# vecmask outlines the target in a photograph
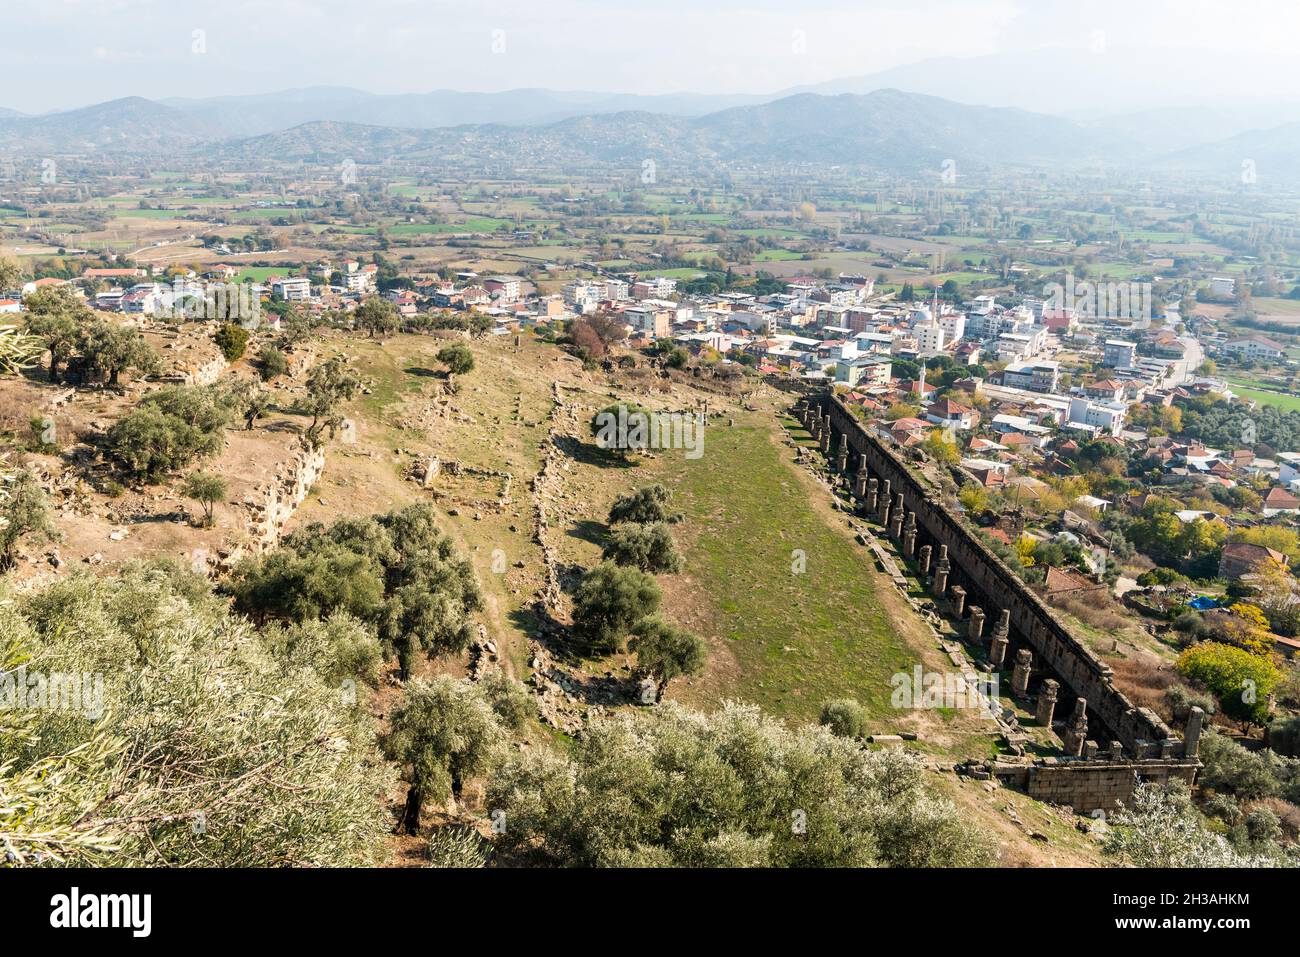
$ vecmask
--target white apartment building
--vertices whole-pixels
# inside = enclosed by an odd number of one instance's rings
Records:
[[[305,277],[290,277],[275,280],[271,282],[271,290],[273,298],[282,301],[291,302],[310,300],[311,292],[310,280]]]
[[[1051,393],[1056,391],[1059,383],[1059,363],[1052,361],[1038,361],[1017,363],[1007,367],[1002,374],[1004,386],[1023,389],[1036,392]]]

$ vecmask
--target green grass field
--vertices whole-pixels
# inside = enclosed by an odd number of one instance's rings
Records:
[[[776,714],[814,720],[824,699],[855,696],[877,718],[897,716],[889,705],[891,675],[911,668],[917,659],[884,610],[875,590],[878,579],[863,548],[831,526],[809,501],[809,493],[762,428],[718,425],[708,429],[702,456],[692,461],[674,457],[669,482],[676,491],[675,506],[684,510],[687,523],[685,561],[694,586],[702,590],[716,610],[712,630],[734,657],[737,673],[728,677],[725,692],[757,703]],[[807,558],[804,572],[793,572],[798,550]]]
[[[1259,389],[1240,384],[1238,380],[1229,378],[1233,393],[1250,398],[1262,404],[1276,406],[1288,411],[1300,411],[1300,396],[1268,390]]]

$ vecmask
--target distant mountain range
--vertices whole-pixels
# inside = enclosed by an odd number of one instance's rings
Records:
[[[679,115],[700,115],[729,107],[764,102],[769,97],[715,95],[686,93],[655,96],[528,89],[483,93],[441,90],[420,94],[381,95],[344,87],[316,87],[261,95],[194,99],[167,99],[160,101],[237,136],[253,136],[277,131],[310,122],[323,121],[423,129],[490,123],[505,125],[544,125],[577,116],[634,111]]]
[[[864,96],[802,94],[764,104],[735,107],[699,116],[674,116],[641,111],[579,116],[540,126],[475,125],[430,130],[400,129],[363,124],[311,123],[227,145],[223,154],[237,160],[297,159],[320,162],[370,162],[390,154],[414,159],[424,154],[455,160],[499,161],[506,158],[550,163],[614,163],[637,167],[648,158],[657,162],[861,165],[896,171],[943,170],[945,161],[978,168],[1000,163],[1028,166],[1098,158],[1114,147],[1072,121],[1015,110],[967,106],[936,98],[888,90]]]
[[[992,167],[1067,168],[1106,166],[1230,175],[1252,158],[1261,173],[1279,181],[1300,179],[1300,110],[1255,110],[1260,120],[1277,119],[1274,128],[1242,130],[1236,112],[1203,108],[1171,108],[1104,117],[1085,115],[1070,118],[1003,107],[976,106],[890,88],[862,94],[800,93],[767,102],[734,104],[735,97],[630,97],[531,90],[492,94],[435,93],[416,96],[378,96],[344,88],[316,88],[255,97],[160,102],[132,97],[65,112],[33,116],[0,112],[0,150],[31,155],[178,153],[200,148],[231,161],[379,162],[389,157],[553,167],[567,164],[612,163],[640,166],[647,159],[690,166],[725,163],[860,165],[898,173],[939,172],[951,159],[959,175]],[[660,110],[608,110],[619,102],[656,101]]]
[[[0,115],[0,150],[39,156],[70,154],[121,153],[151,154],[167,150],[187,149],[201,142],[223,138],[224,132],[189,114],[144,98],[130,97],[69,111],[38,116]]]

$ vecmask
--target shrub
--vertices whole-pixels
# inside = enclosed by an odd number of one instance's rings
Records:
[[[838,737],[859,738],[865,737],[868,728],[867,711],[858,701],[851,699],[830,699],[823,703],[819,717],[819,724],[827,728]]]
[[[428,849],[429,853],[429,868],[478,868],[485,867],[488,861],[489,849],[487,843],[479,833],[470,827],[452,825],[434,828],[430,834]]]
[[[503,671],[495,670],[479,683],[492,708],[505,727],[512,731],[522,730],[530,719],[537,715],[537,704],[530,691],[521,683],[510,678]]]
[[[650,524],[666,521],[669,517],[666,506],[672,494],[663,486],[657,483],[641,488],[634,492],[616,499],[609,513],[608,524],[615,525],[623,523]]]
[[[645,525],[630,522],[617,524],[611,530],[609,540],[603,552],[603,558],[621,566],[631,566],[650,573],[677,573],[681,567],[681,558],[668,526],[662,522]]]
[[[494,851],[512,863],[589,867],[612,866],[678,866],[682,867],[981,866],[993,863],[992,845],[950,803],[929,789],[921,761],[898,748],[874,753],[813,726],[788,727],[751,706],[729,702],[712,714],[697,713],[670,702],[656,709],[594,721],[564,754],[536,748],[513,756],[491,779],[486,804],[503,810],[510,825],[494,841]]]
[[[281,350],[273,345],[265,344],[258,353],[259,376],[262,380],[268,382],[287,372],[289,367],[287,358]]]
[[[629,648],[637,655],[639,671],[656,681],[656,701],[661,700],[668,682],[677,676],[698,674],[703,668],[707,653],[705,643],[697,636],[665,621],[656,614],[640,620],[633,628]]]
[[[398,656],[402,677],[408,678],[420,651],[429,656],[464,651],[473,635],[472,614],[482,608],[482,598],[471,565],[458,555],[450,539],[440,531],[431,505],[417,504],[369,518],[341,520],[328,527],[314,523],[286,537],[279,549],[241,563],[223,587],[233,598],[236,609],[261,621],[272,619],[301,623],[343,612],[374,625],[385,650]]]
[[[574,594],[574,633],[595,652],[610,653],[620,650],[625,639],[639,620],[657,611],[662,593],[652,577],[635,568],[617,566],[607,562],[598,566],[587,574]]]
[[[213,340],[221,350],[227,361],[232,363],[242,358],[245,353],[250,336],[249,331],[237,323],[227,323],[220,326],[213,336]]]
[[[219,394],[211,387],[175,386],[162,389],[145,397],[134,409],[111,426],[105,436],[108,453],[136,477],[154,482],[164,474],[184,467],[198,457],[215,454],[224,445],[224,429],[228,422],[230,413]]]
[[[0,633],[25,643],[32,672],[58,671],[102,678],[95,717],[59,709],[0,709],[0,740],[10,746],[0,767],[0,794],[24,795],[14,816],[8,802],[0,802],[0,830],[20,862],[30,862],[36,851],[69,865],[261,867],[358,865],[378,863],[391,823],[383,796],[393,783],[391,771],[376,758],[373,721],[365,708],[341,709],[337,693],[310,664],[291,667],[212,595],[206,581],[172,563],[128,563],[113,579],[80,572],[0,608]],[[0,669],[13,666],[0,650]]]
[[[1177,668],[1180,674],[1209,689],[1217,698],[1224,713],[1239,720],[1255,724],[1265,724],[1269,713],[1268,698],[1282,675],[1269,660],[1239,648],[1217,642],[1204,642],[1184,651],[1177,661]]]

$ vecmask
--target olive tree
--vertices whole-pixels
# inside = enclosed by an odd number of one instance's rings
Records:
[[[198,502],[203,510],[203,527],[211,527],[214,523],[214,509],[216,504],[226,502],[228,494],[228,485],[224,478],[216,474],[199,471],[190,474],[186,479],[182,489],[183,494],[188,498]]]
[[[789,726],[752,706],[728,702],[708,715],[669,702],[658,708],[596,720],[564,753],[536,748],[514,754],[491,776],[486,805],[504,812],[507,828],[493,839],[493,850],[505,863],[582,867],[625,866],[731,867],[985,866],[995,859],[990,842],[927,783],[923,760],[901,749],[870,751],[813,725]]]
[[[490,770],[505,741],[505,734],[494,711],[483,693],[473,684],[440,675],[431,682],[417,679],[408,683],[401,700],[391,718],[391,729],[382,742],[387,758],[408,767],[409,792],[399,827],[410,835],[418,832],[421,812],[427,800],[460,800],[466,779]]]
[[[618,651],[638,620],[657,612],[662,594],[660,588],[651,576],[635,568],[619,566],[606,562],[589,571],[578,587],[574,597],[574,633],[595,652],[610,653]]]
[[[661,701],[668,682],[678,676],[699,674],[703,669],[707,655],[706,645],[701,638],[656,616],[641,619],[633,628],[629,649],[637,655],[638,669],[644,674],[653,679],[656,685],[656,702]]]
[[[51,516],[47,498],[35,474],[29,469],[20,469],[7,486],[0,486],[0,573],[10,570],[15,564],[18,544],[25,536],[35,536],[49,540],[58,536],[58,531]]]

